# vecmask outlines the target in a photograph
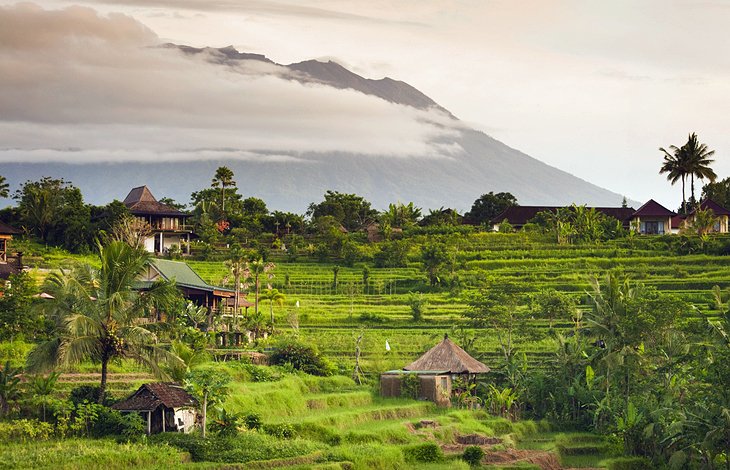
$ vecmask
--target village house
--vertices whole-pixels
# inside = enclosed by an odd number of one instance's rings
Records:
[[[157,280],[173,281],[186,299],[191,301],[196,305],[206,307],[208,311],[208,325],[212,324],[213,315],[217,313],[224,322],[219,327],[217,333],[218,344],[222,346],[241,343],[245,335],[250,342],[250,333],[233,331],[228,324],[233,316],[235,303],[235,290],[211,285],[206,282],[187,264],[183,262],[163,259],[151,259],[144,272],[137,280],[137,287],[141,290],[147,289]],[[255,305],[239,292],[239,309],[247,309]],[[156,312],[153,321],[166,321],[164,312]]]
[[[475,359],[445,335],[443,340],[416,360],[400,370],[387,371],[381,375],[380,386],[381,397],[401,397],[403,380],[405,376],[413,375],[418,378],[418,399],[431,401],[441,406],[450,407],[454,380],[460,378],[466,383],[472,383],[478,375],[489,372],[490,368]]]
[[[677,221],[672,221],[678,229],[684,228],[692,225],[696,214],[697,210],[711,210],[717,219],[714,225],[710,230],[711,233],[728,233],[730,210],[729,210],[710,199],[705,199],[700,203],[698,208],[691,211],[687,216],[677,223]]]
[[[150,252],[159,254],[168,252],[174,245],[180,248],[183,253],[189,254],[191,231],[185,223],[188,215],[172,207],[158,202],[147,186],[141,186],[131,190],[123,202],[129,211],[137,220],[141,227],[148,227],[150,232],[144,241],[145,249]]]
[[[663,206],[651,198],[635,212],[631,215],[631,226],[635,228],[641,235],[663,235],[672,233],[672,220],[677,214]]]
[[[146,424],[146,431],[147,435],[163,432],[177,432],[190,433],[195,426],[197,418],[197,402],[182,386],[172,383],[149,383],[143,385],[128,398],[110,407],[123,413],[139,413],[142,417]]]

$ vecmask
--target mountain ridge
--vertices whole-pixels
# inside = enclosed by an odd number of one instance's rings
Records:
[[[81,188],[89,202],[100,204],[124,197],[130,188],[147,184],[157,197],[171,197],[180,202],[188,202],[190,193],[206,186],[218,166],[227,165],[235,172],[242,194],[263,198],[271,209],[303,212],[309,203],[319,201],[326,190],[356,193],[367,198],[380,210],[394,201],[411,202],[425,208],[450,207],[467,211],[475,199],[487,192],[509,191],[524,205],[565,205],[573,203],[600,206],[619,206],[624,196],[599,187],[515,149],[477,130],[457,125],[456,136],[440,137],[439,145],[463,150],[454,154],[446,153],[430,158],[413,158],[355,154],[344,152],[293,152],[291,161],[246,161],[230,159],[200,161],[72,164],[68,163],[3,163],[3,173],[9,181],[19,183],[44,176],[63,177]],[[285,79],[353,90],[397,104],[420,109],[438,109],[459,123],[456,117],[411,85],[388,77],[376,80],[365,78],[332,61],[309,60],[286,65],[277,64],[264,55],[239,52],[234,47],[204,48],[166,44],[161,47],[178,49],[188,55],[206,54],[205,60],[224,66],[238,65],[246,61],[260,62],[272,67],[271,73],[281,72]],[[174,168],[176,178],[169,178],[170,168]]]

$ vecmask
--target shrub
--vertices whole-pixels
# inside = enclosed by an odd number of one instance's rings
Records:
[[[100,388],[99,386],[91,385],[82,385],[73,388],[70,393],[69,399],[75,406],[85,401],[92,403],[96,403],[98,399]]]
[[[246,428],[250,430],[259,430],[262,425],[262,421],[260,415],[256,413],[249,413],[243,417],[243,422]]]
[[[124,437],[127,440],[132,440],[144,436],[146,428],[144,421],[138,413],[121,414],[119,411],[104,408],[99,411],[98,417],[91,430],[91,435],[95,437],[102,437],[111,435]]]
[[[49,423],[33,419],[21,419],[7,422],[0,422],[0,441],[7,441],[16,440],[24,442],[28,441],[45,440],[49,438],[53,432],[53,426]]]
[[[470,465],[474,467],[480,465],[481,461],[484,456],[484,452],[479,446],[473,445],[475,446],[470,446],[465,449],[463,454],[462,459]]]
[[[238,425],[241,418],[238,414],[230,413],[224,409],[219,409],[214,419],[210,423],[210,427],[211,431],[216,432],[222,435],[236,435],[238,432]]]
[[[439,462],[443,459],[444,455],[440,447],[436,443],[428,442],[407,447],[404,450],[404,455],[407,461],[412,462],[432,463]]]
[[[607,463],[608,470],[649,470],[653,468],[650,461],[642,457],[622,457],[609,460]]]
[[[319,352],[315,346],[295,339],[286,339],[278,343],[276,349],[270,358],[271,363],[275,365],[281,365],[290,364],[294,369],[299,370],[312,375],[323,376],[332,375],[332,366]]]
[[[414,399],[418,399],[420,392],[420,382],[419,377],[415,374],[404,374],[401,378],[401,396]]]
[[[292,425],[287,423],[279,423],[277,424],[271,424],[263,426],[263,431],[267,434],[280,439],[290,439],[295,437],[295,431]]]

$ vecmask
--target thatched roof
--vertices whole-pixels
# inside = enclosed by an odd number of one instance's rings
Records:
[[[157,201],[147,186],[140,186],[131,190],[123,202],[129,210],[131,214],[136,215],[180,216],[181,217],[188,217],[184,213],[174,208]]]
[[[460,347],[445,336],[442,341],[424,354],[418,359],[405,367],[404,370],[409,371],[448,371],[451,373],[468,373],[472,374],[485,373],[490,371],[489,367],[473,358]]]

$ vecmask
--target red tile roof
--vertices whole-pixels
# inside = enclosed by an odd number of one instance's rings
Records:
[[[632,216],[632,218],[641,217],[673,217],[677,214],[666,208],[657,202],[651,199],[640,207]]]
[[[700,203],[699,208],[703,210],[711,209],[716,216],[723,215],[730,215],[730,210],[729,210],[710,199],[705,199]],[[690,212],[690,215],[695,213],[696,211],[694,210]]]

